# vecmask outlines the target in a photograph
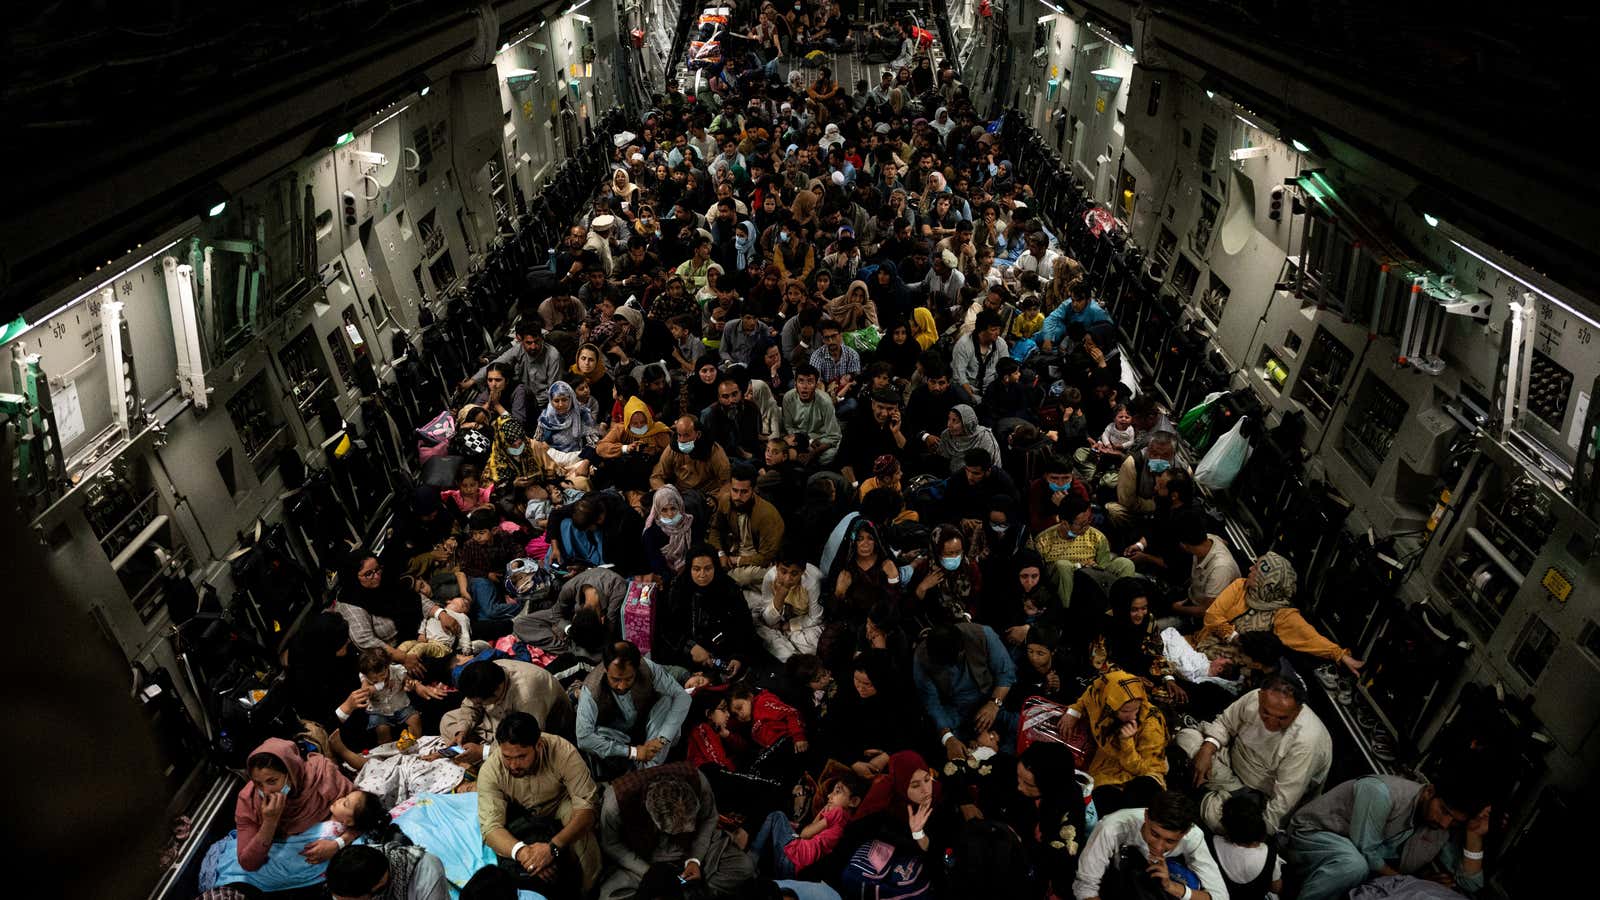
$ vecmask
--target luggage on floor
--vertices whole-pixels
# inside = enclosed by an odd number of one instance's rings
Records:
[[[648,655],[652,648],[653,625],[657,594],[657,584],[633,580],[629,584],[622,611],[623,638],[636,646],[642,654]]]

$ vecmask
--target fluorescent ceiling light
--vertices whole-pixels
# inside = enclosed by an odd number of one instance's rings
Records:
[[[582,0],[582,2],[575,3],[575,4],[564,11],[563,15],[574,13],[575,11],[588,5],[592,0]]]
[[[1560,299],[1533,284],[1459,241],[1452,238],[1450,243],[1503,274],[1559,307],[1572,314],[1593,327],[1600,328],[1600,322]]]
[[[48,320],[81,301],[97,293],[123,276],[137,270],[150,261],[180,243],[184,238],[178,238],[157,249],[131,265],[63,304],[34,322],[28,324],[27,328],[12,337],[17,337],[39,324]]]
[[[431,85],[427,85],[422,87],[419,91],[419,96],[427,96],[431,90]]]
[[[1291,145],[1298,151],[1302,153],[1310,153],[1311,151],[1309,147],[1304,143],[1296,139],[1291,140]]]
[[[1437,227],[1439,223],[1439,219],[1431,214],[1423,213],[1423,218],[1427,225],[1431,227]]]
[[[208,217],[215,217],[221,214],[225,211],[227,205],[227,201],[222,201],[211,207],[208,212]]]
[[[1048,0],[1040,0],[1041,4],[1050,9],[1057,15],[1064,14],[1064,10],[1059,6],[1054,3],[1048,2]]]
[[[1215,92],[1211,90],[1206,90],[1205,93],[1207,99],[1215,99]]]
[[[355,136],[353,132],[346,132],[336,137],[335,147],[343,146],[354,140]]]

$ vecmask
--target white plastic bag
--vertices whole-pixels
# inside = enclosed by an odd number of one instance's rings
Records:
[[[1195,483],[1212,490],[1225,490],[1229,488],[1251,453],[1249,442],[1241,433],[1248,416],[1239,419],[1232,429],[1217,440],[1205,454],[1194,473]]]

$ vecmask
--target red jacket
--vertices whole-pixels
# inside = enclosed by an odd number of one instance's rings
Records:
[[[762,747],[769,747],[783,737],[788,736],[795,742],[807,741],[801,718],[795,709],[782,701],[771,691],[764,690],[757,693],[752,701],[752,738]]]
[[[724,746],[722,738],[709,722],[702,722],[691,731],[687,752],[687,761],[697,769],[707,764],[714,764],[725,770],[734,771],[736,767]]]

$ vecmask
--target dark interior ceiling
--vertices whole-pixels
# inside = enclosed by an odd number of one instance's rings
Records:
[[[277,0],[265,3],[206,3],[181,0],[62,0],[8,9],[0,85],[0,118],[11,154],[27,177],[8,180],[7,213],[25,215],[30,202],[87,170],[104,172],[161,144],[177,131],[226,116],[238,103],[360,54],[375,44],[405,39],[469,14],[474,0]],[[1380,89],[1401,107],[1444,112],[1457,121],[1494,133],[1519,150],[1519,165],[1549,176],[1549,190],[1600,198],[1591,179],[1573,180],[1569,172],[1587,165],[1586,135],[1596,127],[1594,56],[1600,16],[1576,4],[1534,0],[1499,8],[1439,0],[1188,0],[1155,6],[1160,14],[1231,34],[1236,40],[1294,55],[1340,77]]]

